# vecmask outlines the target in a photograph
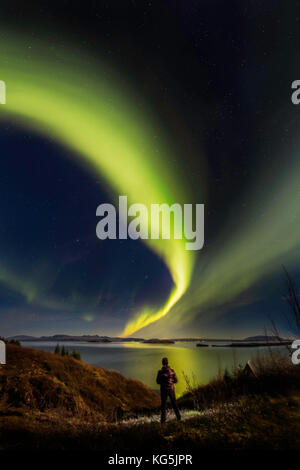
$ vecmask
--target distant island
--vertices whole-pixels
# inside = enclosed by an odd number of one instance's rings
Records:
[[[258,336],[248,337],[244,339],[240,340],[231,340],[229,343],[227,339],[225,344],[212,344],[211,347],[236,347],[234,348],[243,347],[255,347],[276,346],[280,346],[292,344],[292,340],[282,338],[274,336],[268,336],[260,335]],[[195,345],[198,347],[208,347],[209,344],[202,342]]]
[[[151,344],[174,344],[175,342],[174,340],[164,339],[150,339],[149,340],[145,340],[141,341],[144,343]]]
[[[100,338],[98,339],[93,339],[89,340],[89,342],[96,343],[110,343],[114,342],[110,339],[106,338]]]

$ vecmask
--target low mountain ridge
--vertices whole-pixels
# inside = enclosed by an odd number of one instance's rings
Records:
[[[253,336],[245,338],[241,341],[249,342],[254,341],[262,341],[266,342],[270,341],[274,342],[275,341],[284,341],[284,339],[283,338],[279,338],[276,336],[258,335],[257,336]]]

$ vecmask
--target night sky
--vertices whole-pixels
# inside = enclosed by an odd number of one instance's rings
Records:
[[[127,335],[142,337],[169,337],[204,336],[233,338],[263,333],[272,318],[284,333],[288,331],[284,315],[288,310],[284,297],[286,290],[283,264],[300,287],[300,107],[291,103],[291,83],[300,78],[300,1],[262,1],[142,1],[110,1],[10,2],[0,8],[0,79],[7,83],[7,103],[0,106],[0,188],[0,336],[19,334],[47,335],[63,333],[72,334]],[[121,194],[127,195],[131,203],[205,203],[205,246],[200,252],[189,252],[176,240],[153,243],[130,240],[99,240],[96,236],[96,207],[103,202],[115,203]]]

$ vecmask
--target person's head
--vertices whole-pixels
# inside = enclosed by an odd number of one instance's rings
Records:
[[[168,364],[168,358],[166,357],[165,356],[162,360],[162,364],[163,366],[167,366]]]

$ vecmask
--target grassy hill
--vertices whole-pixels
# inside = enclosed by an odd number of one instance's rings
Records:
[[[151,409],[159,406],[159,396],[139,381],[126,378],[116,371],[90,366],[69,356],[64,357],[41,351],[7,344],[7,364],[0,366],[0,414],[4,415],[17,410],[22,413],[55,411],[76,416],[92,415],[103,421],[114,421],[117,413],[128,412]]]

